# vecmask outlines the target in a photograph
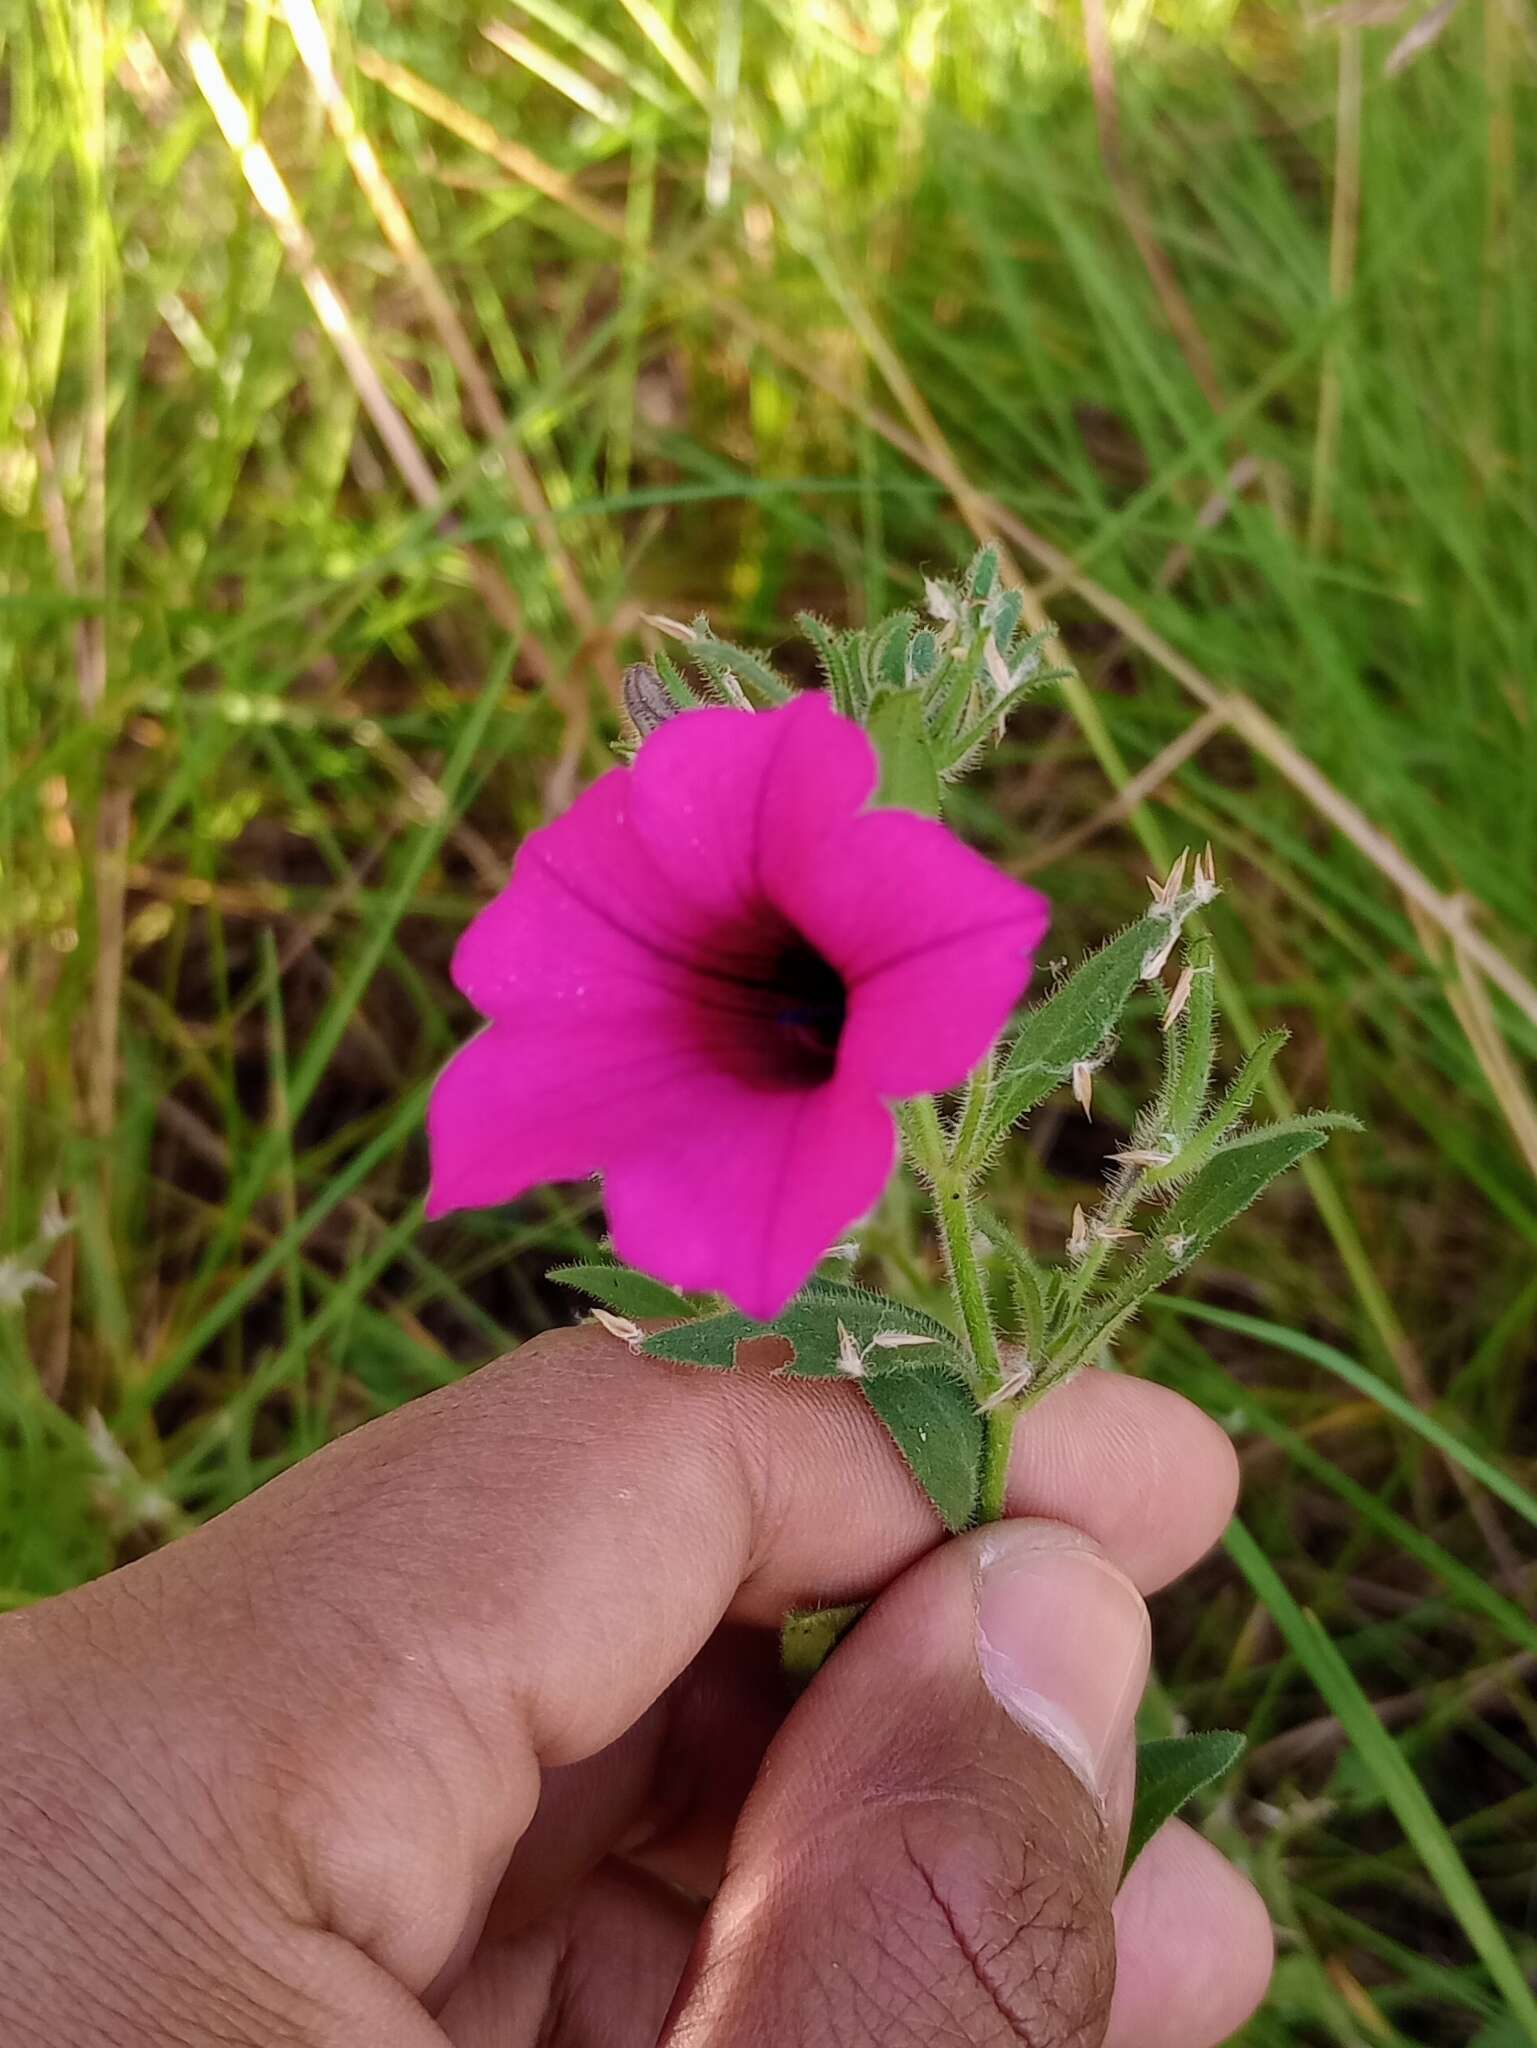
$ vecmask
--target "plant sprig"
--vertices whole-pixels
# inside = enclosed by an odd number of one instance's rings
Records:
[[[940,786],[962,779],[1024,701],[1069,672],[1044,666],[1051,628],[1024,634],[1022,595],[1002,585],[997,548],[984,547],[959,581],[925,578],[925,613],[902,609],[863,629],[837,629],[810,612],[799,613],[797,623],[815,653],[823,681],[837,711],[869,728],[886,758],[889,744],[922,755],[938,811]],[[654,657],[654,669],[675,704],[690,700],[734,705],[781,703],[794,694],[793,685],[775,668],[770,654],[722,639],[703,615],[687,623],[655,615],[649,623],[678,646],[698,675],[697,690],[667,654]]]
[[[688,1300],[611,1264],[564,1268],[559,1276],[595,1296],[648,1356],[729,1370],[744,1339],[777,1337],[788,1350],[780,1369],[794,1376],[853,1380],[887,1427],[948,1528],[1001,1516],[1014,1426],[1027,1409],[1087,1365],[1105,1361],[1150,1296],[1186,1272],[1225,1226],[1349,1118],[1316,1114],[1255,1126],[1248,1116],[1285,1032],[1263,1038],[1223,1089],[1214,1089],[1220,1037],[1214,945],[1197,921],[1220,893],[1210,848],[1151,883],[1151,906],[1028,1010],[951,1106],[920,1096],[898,1112],[906,1163],[927,1192],[953,1309],[949,1326],[881,1295],[818,1277],[772,1322],[754,1322],[725,1305]],[[1002,584],[997,550],[983,547],[959,580],[926,579],[924,614],[903,608],[869,628],[837,630],[809,613],[799,618],[835,708],[866,726],[882,760],[879,803],[938,815],[946,785],[964,773],[1021,702],[1060,673],[1043,669],[1044,633],[1024,634],[1022,597]],[[1122,1017],[1139,986],[1164,991],[1161,1076],[1092,1210],[1076,1209],[1061,1252],[1049,1257],[1019,1241],[985,1203],[987,1174],[1023,1119],[1063,1087],[1091,1114],[1095,1077],[1114,1055]],[[640,736],[690,704],[775,705],[794,693],[767,653],[722,639],[702,616],[687,624],[655,618],[693,673],[663,653],[626,675],[625,705]],[[630,1315],[673,1317],[674,1328],[648,1336]]]

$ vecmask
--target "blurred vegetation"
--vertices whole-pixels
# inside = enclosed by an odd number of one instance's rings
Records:
[[[1083,676],[1021,722],[960,822],[1058,906],[1053,950],[1073,958],[1136,910],[1145,868],[1210,837],[1228,888],[1211,925],[1247,1030],[1289,1023],[1288,1088],[1367,1122],[1251,1215],[1125,1352],[1231,1426],[1247,1467],[1244,1529],[1158,1612],[1161,1684],[1149,1724],[1245,1727],[1252,1751],[1207,1823],[1262,1884],[1282,1934],[1281,1970],[1247,2043],[1514,2043],[1536,2039],[1533,1477],[1537,1210],[1537,696],[1537,326],[1537,27],[1527,0],[1348,7],[1323,20],[1214,0],[1014,8],[998,0],[508,0],[506,5],[172,7],[27,0],[0,25],[0,958],[4,958],[0,1322],[0,1602],[27,1603],[165,1539],[349,1426],[574,1313],[542,1274],[601,1227],[586,1190],[424,1228],[424,1090],[469,1020],[444,975],[450,945],[529,827],[611,757],[616,679],[661,611],[781,648],[798,606],[858,622],[999,531]],[[1095,1122],[1053,1104],[1007,1169],[1016,1216],[1046,1244],[1095,1182],[1155,1057],[1150,1012],[1097,1083]],[[931,1290],[934,1260],[897,1198],[877,1234],[890,1285]]]

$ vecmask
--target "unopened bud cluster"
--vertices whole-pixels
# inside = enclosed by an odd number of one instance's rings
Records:
[[[1051,629],[1025,631],[1023,594],[1003,585],[997,548],[983,547],[960,579],[924,578],[924,613],[902,609],[867,629],[835,629],[811,613],[801,613],[796,622],[816,653],[834,708],[879,732],[896,699],[909,699],[916,708],[907,741],[924,749],[938,782],[956,781],[1003,732],[1009,717],[1032,693],[1066,672],[1044,665]],[[703,615],[687,623],[661,614],[647,615],[646,624],[682,651],[678,660],[660,646],[650,660],[625,672],[622,701],[633,734],[623,752],[679,710],[709,700],[741,708],[784,701],[795,693],[767,653],[722,639]]]

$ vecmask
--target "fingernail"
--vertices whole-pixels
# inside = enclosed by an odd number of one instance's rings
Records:
[[[1132,1727],[1149,1666],[1150,1632],[1146,1607],[1132,1583],[1074,1532],[1057,1524],[1002,1524],[990,1537],[981,1564],[977,1619],[977,1651],[984,1684],[1011,1718],[1054,1748],[1098,1797],[1104,1794],[1111,1768]]]

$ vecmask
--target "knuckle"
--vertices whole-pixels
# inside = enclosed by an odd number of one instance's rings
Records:
[[[752,1975],[773,1984],[773,2002],[795,2011],[805,2041],[829,2048],[835,2043],[879,2041],[883,2048],[1096,2048],[1103,2038],[1114,1981],[1114,1939],[1108,1901],[1099,1878],[1102,1850],[1092,1815],[1077,1840],[1056,1813],[1031,1817],[1016,1798],[1001,1797],[973,1784],[932,1798],[894,1801],[879,1817],[866,1810],[845,1828],[823,1822],[777,1875],[775,1924]]]
[[[962,1827],[948,1805],[925,1805],[902,1815],[898,1842],[903,1891],[948,1989],[947,2003],[968,2017],[961,2038],[1044,2048],[1087,2048],[1101,2038],[1112,1992],[1114,1946],[1109,1911],[1094,1881],[1098,1845],[1064,1838],[1056,1815],[1050,1827],[1021,1826],[1018,1812],[979,1805]]]

